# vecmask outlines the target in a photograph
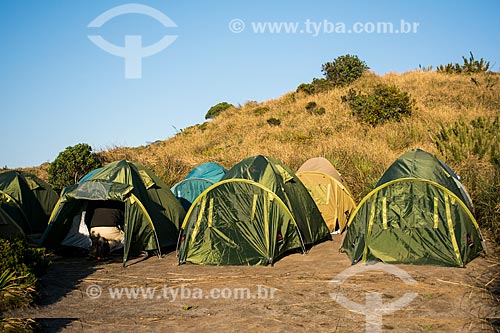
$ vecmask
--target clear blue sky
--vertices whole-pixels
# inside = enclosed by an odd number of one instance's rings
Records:
[[[97,151],[113,146],[136,146],[171,137],[178,130],[202,122],[209,107],[221,101],[244,104],[248,100],[264,101],[294,90],[299,84],[321,76],[321,64],[347,53],[358,55],[377,74],[415,70],[421,64],[426,66],[458,61],[470,51],[490,61],[498,72],[500,64],[500,2],[492,1],[336,1],[329,0],[293,1],[258,1],[146,0],[129,1],[77,0],[1,0],[0,5],[0,77],[1,134],[0,166],[17,167],[33,166],[53,161],[62,150],[78,143],[88,143]],[[178,35],[177,39],[162,51],[142,60],[142,79],[126,79],[124,73],[124,59],[105,52],[90,41],[87,35],[100,35],[106,40],[118,46],[124,46],[124,35],[141,35],[143,46],[153,44],[166,35]],[[155,8],[173,20],[178,27],[166,27],[154,18],[140,14],[127,14],[115,17],[98,28],[88,28],[89,23],[108,9],[129,3],[143,4]],[[404,34],[372,33],[348,33],[356,22],[372,24],[391,21],[398,30],[401,20],[418,23],[417,32]],[[259,22],[299,22],[296,33],[257,32],[252,28]],[[321,25],[317,36],[305,26],[307,21],[317,24],[326,22],[336,24],[339,30],[331,33]],[[228,28],[233,19],[241,19],[245,25],[243,32],[235,33]],[[233,28],[240,29],[242,25],[237,23]],[[346,33],[341,33],[343,23]]]

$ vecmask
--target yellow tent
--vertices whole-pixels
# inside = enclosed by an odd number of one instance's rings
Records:
[[[298,170],[296,174],[306,187],[319,209],[331,233],[342,232],[348,220],[349,216],[355,208],[356,204],[340,174],[327,159],[320,157],[308,159]]]

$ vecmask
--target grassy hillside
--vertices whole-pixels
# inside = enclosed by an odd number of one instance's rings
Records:
[[[414,71],[401,74],[390,73],[383,76],[368,73],[348,87],[338,88],[314,95],[292,92],[275,99],[260,103],[252,102],[225,111],[211,121],[184,129],[173,138],[144,147],[111,149],[102,153],[106,160],[110,161],[124,158],[139,162],[149,167],[168,183],[172,185],[183,178],[191,168],[202,162],[215,161],[229,168],[243,158],[258,154],[270,155],[281,160],[293,169],[297,169],[308,158],[322,156],[330,160],[346,179],[358,201],[371,190],[386,168],[401,154],[413,148],[421,148],[435,155],[446,162],[461,176],[464,183],[469,189],[476,204],[476,216],[485,229],[495,229],[496,239],[500,240],[498,225],[500,218],[498,167],[485,156],[478,155],[471,149],[463,150],[461,159],[451,158],[451,154],[439,151],[435,142],[441,128],[452,126],[459,120],[467,124],[478,117],[492,119],[500,114],[500,85],[496,84],[499,79],[496,74],[483,74],[465,75],[420,71]],[[411,116],[399,122],[390,122],[374,127],[360,122],[358,118],[352,116],[348,105],[340,100],[351,88],[363,92],[368,91],[378,83],[394,84],[401,90],[409,93],[416,102],[416,108]],[[327,111],[321,115],[312,115],[306,111],[305,106],[312,101]],[[272,126],[266,121],[270,118],[280,119],[280,126]]]
[[[279,98],[261,103],[249,102],[242,106],[227,110],[211,121],[184,129],[173,138],[144,147],[111,149],[102,153],[108,161],[125,158],[139,162],[151,168],[168,183],[172,184],[182,179],[191,168],[202,162],[215,161],[229,168],[242,159],[257,154],[264,154],[278,158],[295,170],[310,157],[323,156],[331,160],[346,179],[358,199],[370,190],[388,165],[404,152],[416,147],[429,151],[446,161],[446,156],[441,156],[432,139],[439,129],[440,124],[449,125],[458,120],[469,121],[479,116],[492,117],[499,114],[500,104],[500,86],[488,89],[473,83],[470,76],[442,74],[434,72],[416,72],[381,75],[367,74],[349,87],[335,89],[314,95],[292,92]],[[341,102],[341,96],[346,95],[349,88],[364,91],[380,82],[395,85],[407,92],[416,100],[417,109],[411,117],[399,122],[388,123],[375,127],[363,124],[352,115],[347,105]],[[312,100],[327,111],[322,115],[310,115],[304,107]],[[272,126],[267,123],[268,118],[278,118],[282,123],[278,126]],[[473,76],[477,82],[486,81],[485,74]],[[451,166],[460,169],[457,165]]]
[[[424,71],[415,71],[402,74],[389,73],[383,76],[367,73],[348,87],[337,88],[313,95],[308,95],[303,92],[292,92],[275,99],[260,103],[252,102],[226,110],[211,121],[185,128],[173,138],[146,146],[130,148],[119,147],[98,153],[108,162],[120,159],[128,159],[143,164],[151,169],[170,185],[179,181],[195,166],[203,162],[216,161],[229,168],[244,158],[258,154],[276,157],[295,170],[306,160],[312,157],[323,156],[330,160],[342,174],[358,201],[370,191],[388,166],[401,154],[413,148],[421,148],[435,155],[450,165],[462,178],[463,182],[468,188],[476,205],[476,216],[483,228],[493,230],[494,238],[500,242],[500,191],[499,187],[500,169],[498,150],[482,154],[477,152],[477,146],[493,145],[498,148],[498,128],[490,135],[490,140],[484,140],[482,134],[466,147],[461,147],[462,143],[451,141],[453,150],[459,150],[459,158],[449,151],[440,151],[435,142],[442,127],[447,128],[461,120],[468,129],[471,121],[479,117],[493,119],[499,115],[500,105],[500,89],[498,74],[448,74]],[[367,93],[378,83],[393,85],[410,94],[416,102],[416,107],[411,116],[399,122],[390,122],[374,127],[363,123],[352,115],[347,103],[342,103],[341,98],[350,88]],[[306,111],[306,105],[313,101],[326,112],[320,115],[312,114]],[[280,126],[268,124],[270,117],[280,120]],[[468,133],[457,133],[458,136],[470,136]],[[493,162],[491,156],[497,158],[497,163]]]

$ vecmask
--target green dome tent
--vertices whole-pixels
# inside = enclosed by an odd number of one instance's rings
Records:
[[[109,164],[95,172],[90,177],[86,177],[77,184],[66,187],[63,192],[50,219],[49,225],[41,240],[41,245],[51,248],[58,247],[70,232],[78,232],[78,227],[72,228],[75,216],[84,209],[86,202],[95,200],[106,201],[110,200],[124,202],[124,254],[123,261],[126,262],[130,254],[134,254],[144,250],[154,250],[160,253],[161,248],[175,245],[177,240],[179,226],[185,214],[184,210],[165,184],[155,175],[150,171],[142,166],[125,160],[121,160]]]
[[[317,205],[331,233],[339,233],[343,231],[350,215],[357,206],[352,196],[340,174],[327,159],[320,157],[308,159],[299,169],[296,174],[309,191],[311,196]]]
[[[259,155],[242,161],[229,170],[222,180],[208,188],[193,203],[183,223],[178,247],[179,263],[190,263],[213,265],[263,265],[272,264],[287,252],[294,249],[305,251],[305,246],[314,244],[329,237],[329,231],[317,207],[304,186],[291,170],[276,159]]]
[[[0,207],[0,238],[6,239],[25,238],[25,233],[17,223]]]
[[[463,267],[483,251],[482,243],[483,239],[476,221],[470,211],[471,203],[468,195],[456,176],[448,166],[427,152],[417,149],[406,153],[396,160],[387,170],[376,185],[375,189],[365,196],[349,220],[342,248],[354,263],[361,261],[380,260],[386,263],[453,266]]]
[[[193,201],[206,189],[223,178],[227,171],[226,169],[217,163],[213,162],[207,162],[199,165],[195,168],[180,182],[174,185],[171,189],[172,193],[176,196],[186,211],[189,209]]]
[[[57,193],[46,183],[31,173],[14,170],[0,173],[0,207],[23,231],[27,235],[44,233],[51,213],[58,199]]]

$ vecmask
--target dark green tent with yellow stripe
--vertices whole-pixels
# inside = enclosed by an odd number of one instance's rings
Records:
[[[125,264],[130,255],[143,251],[155,251],[159,254],[162,248],[176,245],[180,224],[185,214],[185,211],[166,185],[152,172],[139,164],[124,160],[120,160],[109,164],[104,167],[92,172],[78,183],[65,188],[51,216],[48,227],[41,239],[41,245],[51,248],[58,247],[70,232],[78,232],[78,228],[72,229],[73,219],[83,208],[88,201],[116,201],[124,203],[124,255],[123,260]]]
[[[306,247],[311,246],[329,237],[329,231],[316,205],[305,187],[294,173],[289,168],[279,161],[270,157],[258,155],[243,160],[228,171],[222,180],[205,190],[192,204],[183,223],[178,247],[179,263],[189,263],[212,265],[264,265],[271,264],[290,251],[294,250],[305,251]]]
[[[21,229],[25,235],[42,234],[45,230],[51,213],[58,199],[58,195],[48,184],[29,172],[14,170],[4,172],[0,173],[0,208],[4,217],[2,219],[4,225],[11,225],[13,221],[18,226],[11,230]],[[0,236],[10,237],[11,233],[0,233]],[[16,231],[15,235],[20,235]],[[5,215],[8,215],[8,219]]]
[[[476,221],[471,212],[472,206],[470,198],[459,179],[448,166],[427,152],[417,149],[404,154],[391,165],[378,182],[374,190],[364,197],[350,218],[342,247],[353,263],[380,260],[386,263],[453,266],[463,267],[483,251],[483,239]]]
[[[0,207],[0,238],[9,239],[24,238],[25,234],[21,227]]]

